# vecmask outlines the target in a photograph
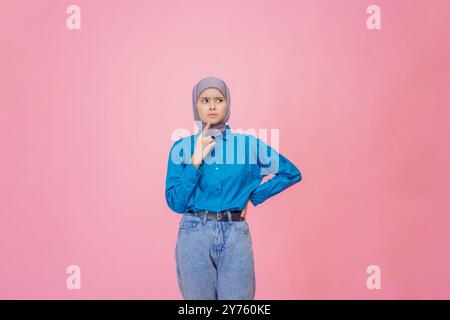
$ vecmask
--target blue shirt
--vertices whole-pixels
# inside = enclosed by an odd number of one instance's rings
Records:
[[[301,180],[302,176],[298,168],[281,154],[260,139],[250,134],[232,132],[228,124],[222,134],[215,135],[216,145],[206,157],[198,169],[191,161],[197,139],[201,133],[201,129],[194,135],[178,139],[173,144],[170,151],[167,172],[165,194],[166,202],[171,209],[178,213],[184,213],[191,210],[196,211],[206,210],[216,212],[227,210],[242,210],[249,200],[256,206]],[[264,176],[274,173],[273,177],[261,184]]]

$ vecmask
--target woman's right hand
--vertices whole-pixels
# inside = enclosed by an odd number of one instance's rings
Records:
[[[209,153],[215,145],[215,141],[214,140],[211,136],[207,137],[205,137],[205,135],[210,126],[210,122],[208,122],[197,139],[197,140],[192,158],[191,157],[191,162],[198,168]]]

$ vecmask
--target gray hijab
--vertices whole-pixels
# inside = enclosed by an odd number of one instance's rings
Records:
[[[206,124],[200,119],[197,108],[197,101],[200,95],[205,89],[212,88],[216,88],[221,92],[225,99],[227,103],[227,110],[224,118],[219,123],[215,124],[211,124],[210,129],[217,129],[221,131],[226,130],[226,123],[230,116],[230,110],[231,98],[230,94],[229,89],[223,80],[212,76],[201,79],[194,87],[192,96],[193,100],[193,104],[194,120],[202,122],[202,129]]]

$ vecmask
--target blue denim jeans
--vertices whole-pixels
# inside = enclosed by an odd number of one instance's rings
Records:
[[[204,217],[198,217],[185,212],[180,222],[175,252],[177,277],[180,290],[184,300],[227,300],[231,299],[242,300],[253,300],[256,288],[252,242],[249,226],[246,220],[240,221],[222,221],[208,220]]]

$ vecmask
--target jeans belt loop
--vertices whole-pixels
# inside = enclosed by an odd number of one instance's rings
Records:
[[[202,215],[202,220],[205,224],[208,219],[208,212],[209,211],[205,210]]]

